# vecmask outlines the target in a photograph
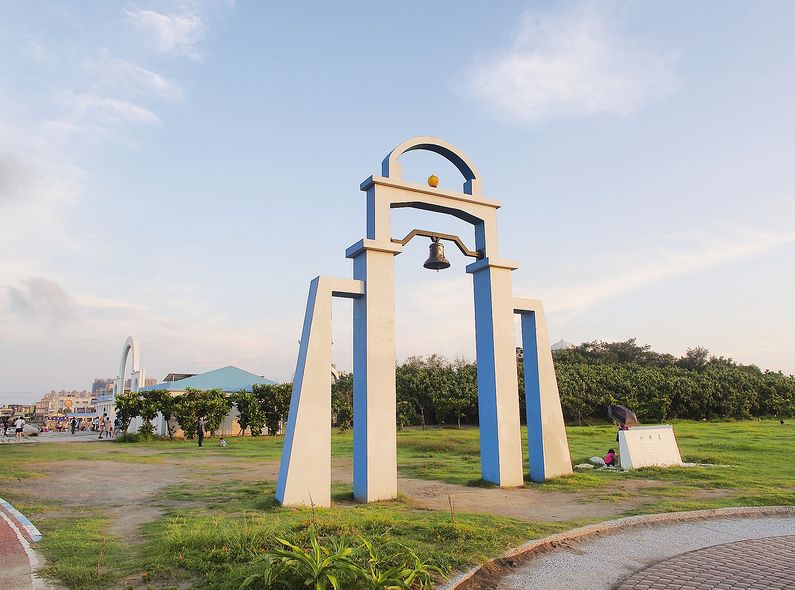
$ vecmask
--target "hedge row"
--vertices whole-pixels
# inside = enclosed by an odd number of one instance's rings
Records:
[[[726,358],[711,357],[705,348],[693,348],[681,357],[657,353],[631,340],[617,343],[594,342],[554,353],[554,361],[564,415],[568,422],[581,424],[606,419],[606,405],[618,403],[635,410],[642,421],[651,422],[675,418],[700,419],[795,415],[795,377],[738,363]],[[397,367],[398,423],[402,425],[465,423],[478,424],[476,364],[459,360],[452,362],[437,355],[426,357],[413,357]],[[335,399],[335,410],[346,406],[345,400],[351,399],[348,393],[351,381],[338,389]],[[523,363],[517,362],[520,403],[524,419],[524,390]]]

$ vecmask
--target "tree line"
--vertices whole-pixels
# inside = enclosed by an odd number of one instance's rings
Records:
[[[795,376],[773,371],[762,371],[757,366],[740,364],[728,358],[711,356],[706,348],[692,348],[680,357],[653,351],[649,345],[638,345],[634,338],[626,341],[610,343],[597,341],[554,352],[553,357],[564,416],[568,423],[584,424],[607,420],[606,407],[612,404],[622,404],[634,410],[641,421],[652,422],[674,419],[748,418],[766,416],[795,416]],[[396,367],[397,421],[399,426],[455,424],[477,425],[478,421],[477,365],[460,359],[451,361],[437,354],[423,357],[412,357]],[[332,405],[339,426],[350,427],[353,377],[332,388]],[[521,418],[525,421],[524,365],[517,360],[518,383]]]
[[[238,420],[242,436],[247,432],[255,436],[265,433],[274,435],[280,432],[282,424],[286,423],[290,402],[292,383],[280,384],[253,384],[251,392],[244,391],[228,394],[219,389],[202,390],[189,388],[179,395],[174,395],[168,390],[155,390],[124,393],[116,397],[116,416],[120,419],[122,432],[126,432],[133,418],[140,417],[144,420],[137,433],[145,437],[151,437],[154,433],[153,421],[160,412],[166,420],[168,437],[173,438],[177,426],[182,430],[184,437],[192,439],[196,436],[198,418],[205,417],[205,428],[212,434],[217,431],[234,406],[239,412]]]
[[[691,348],[681,357],[655,352],[648,345],[640,346],[632,339],[624,342],[610,343],[596,341],[558,352],[554,355],[556,371],[565,418],[579,424],[605,415],[604,409],[607,404],[619,403],[635,410],[639,418],[648,422],[676,419],[749,418],[767,416],[795,416],[795,377],[779,371],[763,371],[753,365],[743,365],[729,358],[712,356],[705,347]]]
[[[691,348],[681,357],[656,352],[632,340],[610,343],[597,341],[554,352],[553,357],[564,416],[568,423],[584,424],[606,420],[606,407],[611,404],[622,404],[635,411],[641,421],[652,422],[674,419],[748,418],[762,416],[795,416],[795,376],[738,363],[728,358],[711,356],[706,348]],[[133,416],[144,417],[141,434],[151,435],[154,429],[150,422],[160,412],[169,418],[169,436],[173,436],[173,424],[177,424],[188,438],[195,436],[197,417],[206,416],[207,431],[217,431],[234,404],[238,411],[241,434],[277,434],[286,422],[289,410],[292,383],[276,385],[254,385],[252,391],[226,394],[219,390],[189,390],[175,397],[168,390],[128,393],[116,398],[116,411],[125,430]],[[411,357],[396,367],[397,427],[452,424],[476,425],[478,421],[477,364],[460,359],[451,361],[439,355]],[[343,431],[353,425],[353,374],[342,375],[331,387],[332,423]],[[524,364],[517,360],[518,390],[522,422],[525,418]]]

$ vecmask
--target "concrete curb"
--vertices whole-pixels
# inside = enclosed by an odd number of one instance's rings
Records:
[[[0,497],[0,509],[2,509],[12,518],[18,523],[27,534],[32,542],[38,542],[41,540],[42,536],[38,529],[33,525],[31,521],[6,501]]]
[[[550,550],[567,543],[584,539],[601,534],[614,533],[624,529],[637,526],[670,522],[683,522],[702,519],[728,517],[770,516],[779,515],[795,516],[795,506],[764,506],[760,507],[739,507],[633,516],[593,524],[531,541],[509,550],[499,557],[488,561],[465,573],[457,576],[444,585],[439,587],[439,590],[463,590],[467,581],[475,577],[478,573],[498,570],[502,562],[520,557],[527,557],[534,553],[539,553]]]

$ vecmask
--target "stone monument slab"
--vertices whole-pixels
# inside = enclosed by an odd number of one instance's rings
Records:
[[[665,467],[670,466],[682,465],[682,460],[671,424],[670,425],[641,426],[619,431],[619,440],[620,462],[622,468],[629,469],[657,466]]]

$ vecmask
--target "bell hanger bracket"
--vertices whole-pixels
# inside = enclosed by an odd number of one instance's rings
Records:
[[[405,245],[415,237],[418,236],[431,238],[433,241],[444,240],[453,242],[464,255],[470,257],[480,260],[485,257],[482,251],[477,251],[469,250],[463,242],[458,236],[452,234],[448,234],[419,229],[414,229],[402,239],[398,239],[392,238],[391,241],[396,244]]]

